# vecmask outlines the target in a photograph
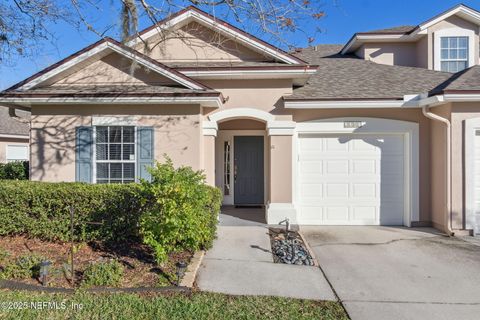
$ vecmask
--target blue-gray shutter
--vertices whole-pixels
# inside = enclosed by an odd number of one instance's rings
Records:
[[[85,182],[90,183],[92,182],[93,168],[93,158],[92,160],[93,152],[93,127],[76,127],[76,156],[75,160],[76,164],[76,182]]]
[[[144,179],[149,181],[151,180],[151,176],[147,169],[147,167],[153,166],[154,156],[154,127],[137,127],[137,180]]]

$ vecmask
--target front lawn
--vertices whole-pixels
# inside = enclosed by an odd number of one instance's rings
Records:
[[[181,294],[172,294],[168,296],[153,295],[151,296],[121,293],[115,294],[105,294],[77,293],[73,295],[34,293],[19,291],[0,291],[0,319],[64,319],[68,318],[81,319],[210,319],[336,319],[349,319],[340,304],[336,302],[321,302],[271,297],[249,296],[232,296],[217,294],[196,292],[189,295]],[[23,302],[33,302],[56,302],[59,307],[58,310],[46,308],[42,310],[29,308],[20,310],[7,310],[4,303]],[[61,308],[63,301],[65,308]]]

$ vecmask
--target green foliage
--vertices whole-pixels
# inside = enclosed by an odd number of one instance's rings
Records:
[[[29,162],[27,161],[14,161],[16,162],[4,163],[0,163],[0,179],[21,180],[28,180],[29,178]]]
[[[90,264],[86,269],[84,273],[83,285],[87,286],[115,286],[119,285],[122,279],[124,269],[122,264],[116,260],[112,260],[108,261],[103,261],[95,263]]]
[[[62,241],[71,241],[70,228],[70,206],[74,206],[75,241],[102,240],[119,240],[138,237],[138,220],[142,211],[140,184],[127,184],[123,185],[111,184],[97,185],[81,183],[47,183],[41,182],[0,180],[0,236],[22,234],[45,240]]]
[[[24,255],[18,258],[13,262],[6,265],[0,273],[0,279],[18,279],[33,278],[38,277],[38,275],[40,264],[43,259],[39,255],[30,254],[28,255]]]
[[[5,250],[4,248],[0,248],[0,263],[2,263],[11,255],[9,251]]]
[[[221,202],[220,190],[206,185],[204,176],[201,172],[195,171],[188,167],[174,168],[172,161],[168,158],[165,163],[157,163],[150,170],[152,182],[142,181],[142,193],[149,195],[148,204],[140,219],[140,231],[143,237],[143,241],[153,249],[158,263],[165,262],[168,253],[179,250],[195,250],[210,246],[215,236],[217,220]]]

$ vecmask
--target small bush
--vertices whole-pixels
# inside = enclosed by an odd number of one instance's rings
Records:
[[[112,260],[108,261],[104,261],[93,263],[88,266],[84,272],[83,285],[88,286],[118,286],[122,279],[124,269],[122,264],[116,260]]]
[[[143,237],[143,241],[153,249],[158,263],[165,262],[168,253],[181,250],[196,250],[211,246],[215,236],[218,214],[220,209],[221,199],[220,190],[206,185],[204,176],[201,172],[195,171],[188,167],[182,167],[175,169],[171,160],[167,159],[165,163],[157,163],[150,170],[152,182],[142,181],[142,193],[150,197],[145,200],[148,204],[140,219],[140,231]]]
[[[6,260],[10,255],[10,252],[2,248],[0,248],[0,263],[3,263],[5,259]]]
[[[38,277],[39,270],[41,261],[43,260],[42,257],[32,254],[28,255],[25,255],[18,258],[13,262],[6,265],[0,273],[0,278],[5,279],[17,279],[34,278]]]
[[[49,183],[41,182],[0,180],[0,236],[20,234],[51,241],[71,241],[70,224],[70,206],[74,207],[75,240],[80,241],[100,240],[101,241],[129,239],[138,237],[138,220],[142,211],[140,188],[140,184],[127,184],[123,185],[113,184],[96,185],[81,183]]]
[[[29,178],[29,162],[27,161],[14,161],[16,162],[4,163],[0,163],[0,179],[21,180],[28,180]]]

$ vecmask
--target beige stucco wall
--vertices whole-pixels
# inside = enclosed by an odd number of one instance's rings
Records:
[[[271,60],[262,55],[247,48],[232,40],[228,39],[221,35],[195,22],[193,22],[183,27],[172,31],[161,36],[157,35],[153,36],[148,40],[151,50],[150,56],[153,58],[163,62],[188,62],[211,61],[258,61]],[[143,43],[137,45],[136,49],[145,52],[145,47]]]
[[[5,163],[6,161],[6,149],[8,145],[28,145],[29,143],[29,139],[27,136],[25,139],[11,138],[4,138],[0,137],[0,163]]]
[[[155,159],[162,161],[165,153],[171,158],[176,166],[190,166],[196,170],[202,169],[203,161],[201,154],[201,150],[203,142],[201,132],[200,106],[194,105],[87,105],[81,106],[67,105],[59,106],[33,106],[32,111],[31,149],[33,156],[31,166],[32,180],[53,181],[75,181],[75,128],[79,126],[90,126],[92,122],[92,116],[134,116],[138,126],[153,126],[155,131],[154,139]]]
[[[292,144],[292,136],[269,136],[270,154],[270,184],[269,203],[291,203],[292,201]]]
[[[443,230],[445,223],[445,218],[447,214],[447,201],[446,197],[447,179],[446,172],[447,174],[446,141],[446,134],[447,132],[446,125],[438,121],[431,121],[431,137],[429,146],[431,154],[431,158],[429,170],[431,175],[431,200],[432,222],[435,227]],[[450,119],[450,104],[429,109],[434,113],[445,118]]]
[[[363,53],[359,54],[366,60],[372,61],[376,63],[389,65],[412,66],[417,66],[417,50],[416,43],[368,43],[370,44],[365,44],[362,48]]]
[[[218,91],[220,91],[227,100],[223,106],[213,112],[215,112],[231,108],[254,108],[270,112],[283,105],[282,96],[292,94],[292,80],[288,79],[280,79],[276,80],[205,80],[201,82]]]

